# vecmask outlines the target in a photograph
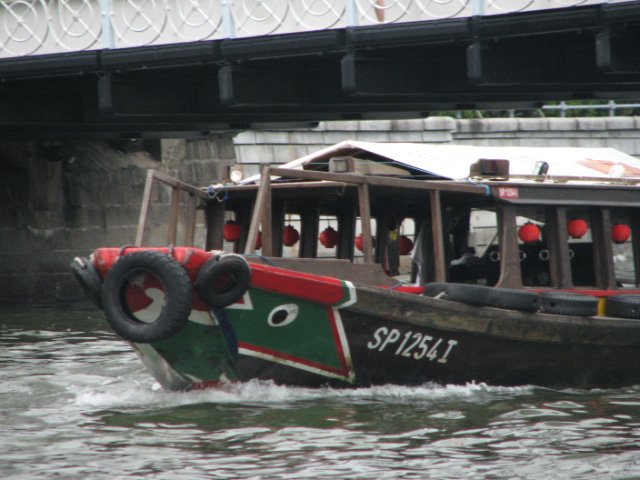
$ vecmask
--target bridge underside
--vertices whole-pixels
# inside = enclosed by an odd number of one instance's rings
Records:
[[[640,99],[640,3],[631,2],[503,15],[414,23],[393,24],[282,35],[112,50],[100,50],[0,60],[0,139],[86,137],[135,138],[205,135],[212,131],[258,128],[264,125],[305,125],[322,120],[347,120],[427,116],[432,111],[470,109],[533,108],[553,100]]]

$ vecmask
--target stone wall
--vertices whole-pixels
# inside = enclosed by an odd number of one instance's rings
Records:
[[[231,135],[199,141],[173,140],[111,143],[99,141],[51,142],[3,142],[0,148],[0,303],[49,303],[85,299],[70,272],[69,265],[74,256],[87,256],[98,246],[120,246],[134,243],[147,170],[155,169],[192,184],[205,185],[224,175],[225,167],[234,163],[234,149]],[[168,206],[170,191],[166,186],[153,189],[148,246],[165,244]]]
[[[195,185],[204,186],[226,176],[226,167],[236,162],[244,165],[245,175],[257,173],[260,162],[283,163],[344,140],[502,145],[612,147],[640,157],[640,118],[629,117],[573,118],[545,118],[456,120],[448,117],[432,117],[428,119],[321,123],[317,128],[306,130],[251,131],[201,140],[172,140],[112,143],[101,141],[47,142],[0,142],[0,303],[16,302],[49,303],[85,299],[69,271],[69,264],[75,256],[86,256],[97,246],[120,246],[134,243],[147,169],[153,168]],[[154,188],[146,245],[166,244],[169,188]],[[203,243],[202,233],[196,236],[196,244]]]
[[[237,161],[244,165],[245,175],[257,173],[259,162],[284,163],[330,145],[346,140],[381,142],[420,142],[504,146],[611,147],[640,157],[640,117],[541,118],[505,118],[458,120],[448,117],[432,117],[424,119],[339,122],[322,122],[317,128],[305,130],[246,131],[235,137]]]

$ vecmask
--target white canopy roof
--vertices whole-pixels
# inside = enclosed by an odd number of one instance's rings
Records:
[[[533,175],[540,162],[546,162],[549,166],[547,174],[551,176],[594,177],[606,178],[617,177],[640,177],[640,160],[632,156],[612,148],[533,147],[502,147],[405,143],[378,143],[354,141],[344,141],[282,165],[283,168],[302,168],[306,163],[327,161],[332,157],[340,155],[352,155],[364,151],[386,158],[399,165],[405,165],[432,175],[452,179],[468,178],[470,165],[481,159],[505,159],[510,161],[510,175]],[[254,175],[241,183],[249,183],[260,179]]]

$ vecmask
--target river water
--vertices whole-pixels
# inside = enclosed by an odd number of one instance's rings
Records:
[[[530,386],[507,388],[482,385],[401,387],[391,386],[351,390],[289,388],[259,382],[237,385],[230,390],[171,393],[160,390],[129,348],[110,331],[98,310],[85,306],[45,308],[5,308],[0,310],[0,477],[6,479],[32,479],[43,478],[86,479],[150,478],[159,479],[302,479],[306,478],[413,479],[619,479],[640,478],[640,386],[614,390],[580,391],[556,391]]]

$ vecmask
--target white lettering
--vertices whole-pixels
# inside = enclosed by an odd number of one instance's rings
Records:
[[[444,354],[438,361],[440,363],[445,363],[447,362],[447,358],[454,346],[458,344],[459,343],[455,340],[448,340],[448,345],[447,349]]]
[[[413,336],[415,340],[414,341],[402,354],[402,356],[406,357],[410,357],[411,356],[411,352],[416,346],[420,341],[422,338],[422,334],[418,333],[414,333]],[[409,335],[412,332],[408,332]]]
[[[403,342],[401,344],[398,348],[395,353],[397,355],[401,353],[408,340],[411,336],[411,332],[406,332],[408,333],[405,333]]]
[[[381,335],[385,335],[388,333],[388,329],[385,327],[379,327],[374,333],[374,342],[369,341],[366,346],[370,349],[376,349],[381,344],[382,340]]]
[[[444,364],[447,363],[448,359],[454,347],[459,344],[457,340],[441,338],[435,338],[429,335],[425,335],[419,332],[407,331],[403,333],[399,330],[394,328],[389,330],[387,327],[380,327],[374,331],[372,340],[367,343],[367,348],[373,350],[377,350],[382,353],[389,345],[398,344],[397,348],[391,352],[393,355],[420,360],[424,358]],[[447,346],[442,355],[439,347],[446,343]],[[402,338],[401,342],[398,341]]]
[[[419,348],[420,352],[418,352],[414,353],[414,358],[418,360],[424,357],[427,353],[429,348],[429,344],[433,339],[433,337],[426,335],[422,337],[422,340],[418,348]]]
[[[400,331],[396,329],[391,329],[387,337],[378,350],[382,352],[388,344],[393,343],[395,343],[400,337]]]

